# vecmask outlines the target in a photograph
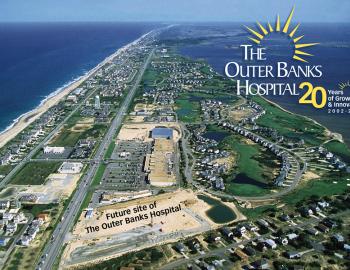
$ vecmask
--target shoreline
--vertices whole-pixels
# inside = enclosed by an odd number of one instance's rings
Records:
[[[335,139],[343,143],[344,143],[343,135],[340,133],[335,132],[331,131],[328,127],[314,119],[308,116],[298,113],[290,111],[281,105],[276,102],[271,100],[266,97],[262,96],[259,96],[269,103],[288,113],[302,117],[324,128],[326,133],[329,135],[335,137],[332,139]]]
[[[41,101],[39,105],[33,109],[21,115],[13,121],[13,123],[6,128],[0,132],[0,148],[7,144],[11,140],[31,124],[52,107],[57,104],[74,90],[96,73],[100,68],[112,60],[130,47],[136,44],[146,36],[153,32],[155,30],[151,30],[133,41],[119,48],[113,53],[105,58],[104,60],[84,74],[80,76],[65,84],[51,93],[45,98]]]

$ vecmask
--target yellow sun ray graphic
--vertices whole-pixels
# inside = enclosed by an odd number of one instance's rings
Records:
[[[298,43],[304,36],[304,34],[294,38],[298,30],[300,23],[293,27],[291,25],[294,13],[295,7],[293,7],[286,20],[281,31],[281,23],[279,14],[276,20],[275,28],[268,22],[266,28],[259,22],[257,22],[257,28],[253,29],[245,25],[246,29],[255,37],[249,37],[250,40],[259,45],[264,38],[264,37],[275,31],[282,34],[286,34],[291,39],[294,44],[294,52],[293,59],[303,62],[309,62],[302,57],[309,56],[314,56],[300,49],[314,46],[320,43]],[[289,27],[291,29],[289,32]]]

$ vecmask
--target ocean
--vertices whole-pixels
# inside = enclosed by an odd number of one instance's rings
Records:
[[[173,36],[182,36],[179,52],[183,55],[196,59],[204,59],[219,73],[224,74],[224,68],[227,62],[234,61],[243,63],[241,47],[238,47],[242,44],[252,44],[248,38],[249,34],[243,27],[242,23],[220,23],[216,24],[197,24],[180,26],[170,30],[162,38],[167,39]],[[306,58],[310,61],[306,65],[322,65],[323,76],[321,78],[307,79],[303,79],[303,81],[310,81],[315,86],[322,86],[328,89],[339,89],[339,84],[350,80],[349,68],[350,64],[350,24],[337,24],[301,24],[298,30],[298,35],[304,35],[303,41],[307,43],[319,42],[319,45],[304,49],[309,53],[315,56]],[[325,126],[334,132],[341,133],[345,141],[350,145],[350,136],[349,113],[343,114],[328,114],[327,109],[316,109],[310,106],[298,104],[298,97],[294,96],[268,96],[269,99],[277,103],[287,110],[312,118]],[[273,64],[279,61],[285,61],[292,64],[291,56],[293,52],[290,41],[279,34],[275,34],[265,39],[262,45],[267,47],[267,64]],[[250,79],[251,82],[286,82],[301,81],[292,77],[284,80],[270,79],[266,80]],[[350,86],[343,90],[346,96],[350,96]],[[252,27],[255,27],[254,23],[243,23]],[[193,39],[198,39],[193,45]]]
[[[138,38],[144,34],[160,26],[152,23],[0,23],[0,34],[1,38],[0,47],[0,131],[7,128],[21,115],[33,109],[40,104],[43,99],[85,73],[118,49]]]
[[[0,94],[0,131],[6,129],[21,115],[33,109],[41,103],[46,97],[85,73],[119,48],[129,43],[149,31],[160,26],[160,24],[149,23],[0,23]],[[225,64],[230,61],[242,62],[242,55],[239,45],[249,43],[248,34],[240,23],[204,24],[182,25],[170,29],[161,36],[165,39],[180,39],[179,44],[181,54],[197,59],[204,59],[218,72],[223,74]],[[338,84],[349,80],[350,52],[350,24],[302,24],[299,28],[300,34],[305,35],[304,42],[319,42],[320,44],[307,50],[315,56],[310,58],[310,64],[322,65],[323,78],[311,80],[314,85],[321,85],[328,89],[338,89]],[[308,106],[297,104],[297,98],[292,96],[276,97],[268,97],[288,110],[313,118],[331,130],[342,134],[346,142],[350,145],[350,126],[348,122],[350,114],[337,115],[329,114],[324,110],[317,110]],[[285,48],[291,45],[287,41],[277,36],[271,35],[271,39],[266,39],[269,50],[269,59],[271,63],[277,60],[290,61],[292,51]],[[345,94],[350,95],[350,87],[345,90]]]

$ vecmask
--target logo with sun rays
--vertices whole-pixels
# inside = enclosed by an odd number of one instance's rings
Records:
[[[304,62],[309,62],[302,57],[314,56],[300,49],[304,48],[314,46],[320,43],[300,43],[300,40],[305,36],[302,35],[295,37],[297,31],[301,23],[297,24],[289,33],[288,31],[291,23],[295,8],[293,7],[281,31],[280,18],[278,14],[276,22],[274,29],[268,21],[267,25],[267,29],[261,24],[258,21],[257,24],[260,30],[253,30],[252,28],[245,26],[254,36],[248,38],[257,44],[259,44],[266,36],[275,31],[288,36],[292,41],[294,45],[294,52],[293,59]]]

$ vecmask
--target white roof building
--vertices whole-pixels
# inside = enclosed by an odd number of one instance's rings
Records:
[[[59,169],[58,170],[59,173],[66,174],[76,174],[80,173],[83,167],[83,164],[79,162],[63,162]]]

